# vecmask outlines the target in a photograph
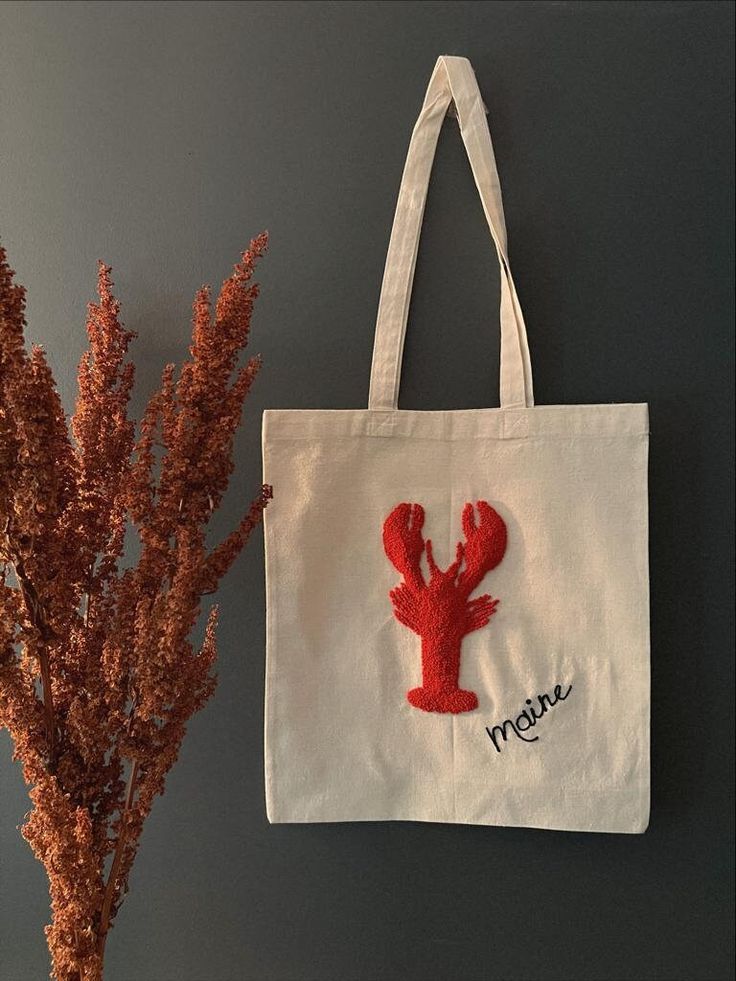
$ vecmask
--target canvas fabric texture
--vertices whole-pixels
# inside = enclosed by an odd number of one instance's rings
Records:
[[[526,329],[510,270],[500,185],[484,107],[472,67],[465,58],[443,56],[437,61],[409,147],[390,241],[378,313],[367,409],[267,409],[262,416],[263,475],[275,490],[264,517],[266,608],[265,779],[267,817],[271,823],[398,820],[499,825],[600,832],[642,833],[649,821],[650,676],[647,471],[649,430],[647,404],[535,405]],[[456,116],[501,270],[500,307],[500,408],[442,411],[403,410],[397,407],[404,338],[426,195],[437,139],[449,107]]]

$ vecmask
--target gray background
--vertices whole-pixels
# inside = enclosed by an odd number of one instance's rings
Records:
[[[121,3],[4,3],[0,8],[0,232],[29,295],[29,338],[45,344],[69,409],[97,257],[111,262],[127,325],[138,331],[136,408],[151,390],[163,363],[186,351],[191,297],[200,282],[219,283],[251,236],[266,227],[273,237],[252,337],[266,364],[248,406],[223,528],[233,521],[260,479],[259,424],[263,407],[365,407],[375,311],[392,214],[408,137],[437,54],[466,54],[473,61],[489,111],[504,188],[513,266],[528,321],[539,403],[649,401],[651,408],[651,547],[653,663],[653,816],[649,832],[639,838],[401,823],[268,827],[264,811],[262,768],[264,617],[262,537],[257,535],[222,587],[220,683],[216,697],[192,725],[180,760],[147,825],[129,896],[109,943],[110,981],[365,981],[375,979],[724,979],[729,977],[732,653],[730,640],[731,84],[732,5],[724,3]],[[411,409],[497,405],[496,275],[481,212],[454,122],[442,134],[418,270],[400,404]],[[44,978],[48,969],[42,928],[48,916],[44,874],[15,830],[28,804],[6,734],[0,736],[0,974],[9,981]]]

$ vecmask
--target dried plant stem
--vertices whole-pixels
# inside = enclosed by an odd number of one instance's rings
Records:
[[[251,278],[267,243],[265,234],[254,239],[213,301],[208,287],[195,294],[189,356],[180,367],[165,366],[159,389],[150,396],[138,429],[128,413],[135,369],[126,354],[133,334],[122,326],[108,266],[98,265],[98,302],[88,304],[88,347],[79,364],[76,409],[68,419],[42,348],[25,348],[25,291],[17,284],[0,245],[0,725],[10,732],[34,804],[21,831],[49,876],[52,920],[46,931],[54,981],[103,981],[105,944],[125,892],[146,818],[178,755],[188,720],[204,706],[215,690],[217,609],[210,610],[202,642],[196,646],[190,636],[202,614],[201,597],[213,593],[259,521],[272,492],[265,484],[233,531],[210,549],[206,529],[225,494],[234,463],[234,442],[245,400],[262,362],[256,354],[241,365],[258,288]],[[123,563],[129,533],[138,537],[137,560]]]
[[[89,976],[83,963],[78,968],[78,977],[77,981],[88,981]],[[79,930],[75,928],[74,933],[75,942],[78,949],[80,947],[80,943]]]
[[[110,916],[116,892],[116,882],[126,842],[128,815],[134,799],[139,766],[138,761],[133,761],[127,785],[124,809],[121,815],[120,826],[110,870],[103,897],[98,934],[98,952],[102,957],[110,925]]]
[[[49,744],[49,760],[52,773],[56,755],[56,728],[55,715],[51,683],[51,673],[48,652],[45,647],[39,650],[38,657],[40,666],[42,690],[45,718]]]
[[[45,722],[49,747],[49,762],[52,773],[56,760],[56,720],[52,690],[49,656],[46,641],[49,635],[48,625],[38,598],[38,593],[27,575],[21,559],[16,559],[11,566],[18,582],[28,618],[42,640],[35,652],[39,662]]]

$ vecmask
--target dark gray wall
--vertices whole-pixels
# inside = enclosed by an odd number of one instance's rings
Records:
[[[127,325],[137,330],[138,408],[164,364],[186,350],[190,299],[199,283],[220,281],[250,237],[266,226],[272,235],[252,341],[267,363],[248,409],[225,523],[232,521],[260,478],[259,424],[262,407],[360,407],[366,405],[373,324],[386,246],[407,141],[437,54],[458,53],[472,58],[489,110],[504,188],[513,266],[528,321],[539,403],[649,401],[651,408],[651,552],[653,657],[653,814],[649,832],[640,838],[413,824],[267,826],[261,777],[264,614],[262,539],[257,535],[222,587],[220,690],[191,728],[182,756],[147,826],[128,898],[109,945],[110,981],[262,981],[708,979],[729,978],[732,651],[730,629],[731,89],[731,3],[14,3],[0,5],[0,232],[29,295],[30,337],[46,346],[69,409],[97,256],[111,262]],[[497,404],[496,275],[479,206],[454,122],[442,134],[420,258],[401,400],[406,408],[470,407]],[[45,876],[15,830],[28,806],[5,734],[0,739],[0,972],[7,981],[34,981],[47,975]]]

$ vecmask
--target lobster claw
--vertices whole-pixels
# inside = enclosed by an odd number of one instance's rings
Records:
[[[403,574],[408,584],[418,590],[425,584],[421,568],[421,557],[425,547],[425,543],[421,532],[424,522],[424,509],[420,504],[404,502],[396,506],[385,520],[383,528],[383,543],[386,554],[397,570]]]
[[[484,500],[476,502],[480,521],[476,525],[475,508],[470,502],[465,505],[462,515],[462,525],[466,540],[463,549],[465,567],[460,578],[460,583],[467,592],[472,591],[480,582],[486,574],[500,563],[505,553],[507,542],[507,527],[501,516]]]

